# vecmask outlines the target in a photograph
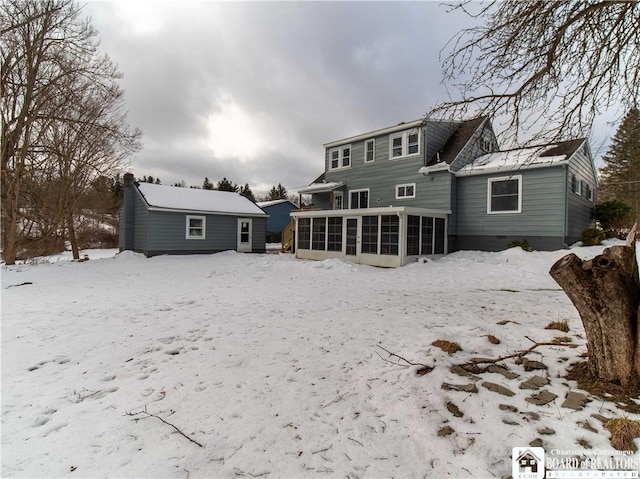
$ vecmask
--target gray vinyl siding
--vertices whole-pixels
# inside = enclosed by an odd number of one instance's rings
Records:
[[[427,177],[418,172],[424,165],[425,138],[423,132],[419,155],[389,160],[389,134],[375,137],[375,161],[368,163],[364,163],[364,140],[351,144],[352,154],[351,167],[333,170],[329,170],[329,148],[326,152],[326,167],[325,178],[326,182],[341,181],[346,185],[341,189],[345,208],[349,208],[350,191],[355,190],[369,189],[369,207],[406,206],[449,210],[451,206],[451,174],[447,172],[432,173]],[[396,185],[416,183],[416,198],[396,199]],[[314,206],[329,209],[329,194],[318,194],[313,197]]]
[[[494,214],[487,214],[488,179],[506,176],[505,173],[469,176],[457,178],[458,187],[457,206],[457,236],[491,236],[518,237],[518,239],[527,239],[531,237],[563,237],[564,223],[564,197],[563,199],[565,171],[564,166],[523,170],[511,174],[522,176],[522,213]]]
[[[330,193],[317,193],[312,195],[311,203],[314,208],[323,209],[330,209]],[[338,189],[334,191],[343,191]]]
[[[149,244],[148,250],[152,253],[158,251],[166,252],[170,251],[195,252],[211,251],[212,252],[236,249],[237,245],[236,239],[237,233],[237,218],[233,216],[212,215],[192,213],[182,213],[159,211],[150,211]],[[206,217],[205,239],[186,239],[186,219],[188,215],[193,216],[202,216]]]
[[[266,247],[265,242],[266,242],[267,226],[267,218],[252,218],[252,252],[257,253],[263,253],[266,251]]]
[[[448,140],[456,131],[460,127],[461,121],[446,121],[428,121],[426,128],[426,164],[435,157],[438,152],[442,150],[443,147]]]
[[[595,204],[597,194],[596,189],[597,185],[593,165],[585,150],[586,143],[573,156],[569,164],[566,180],[567,202],[567,223],[566,240],[568,244],[572,244],[580,239],[581,232],[585,229],[593,226],[592,212]],[[584,190],[580,196],[572,191],[572,175],[576,176],[577,180],[582,181],[587,183],[593,191],[593,201],[589,201]]]
[[[458,178],[450,173],[450,198],[451,212],[448,223],[448,250],[451,252],[457,249],[456,235],[457,231],[457,224],[458,220],[457,218],[458,196]]]
[[[137,190],[133,187],[125,187],[124,192],[124,197],[122,205],[119,211],[119,225],[118,229],[119,241],[119,250],[131,250],[135,248],[136,240],[137,222],[141,221],[144,228],[144,218],[137,220],[137,216],[146,214],[143,200],[140,197]],[[147,237],[139,234],[138,237],[138,243],[143,245]]]
[[[124,201],[118,212],[118,246],[121,251],[126,249],[126,235],[127,229],[126,225],[128,218],[128,214],[127,216],[126,212],[125,204]]]
[[[149,211],[150,218],[148,255],[171,253],[187,254],[192,253],[211,253],[237,249],[237,228],[239,216],[192,213],[186,213],[159,211]],[[265,252],[266,218],[252,218],[252,252]],[[186,220],[187,216],[202,216],[206,217],[205,239],[186,239]]]
[[[133,250],[146,253],[148,252],[148,220],[149,213],[145,203],[136,189],[134,209],[134,220],[135,228],[134,226]]]
[[[479,157],[490,152],[483,148],[482,139],[485,139],[493,142],[497,147],[497,140],[494,132],[491,126],[490,122],[486,121],[482,129],[478,129],[471,137],[465,146],[460,152],[456,158],[451,164],[451,171],[458,171],[465,166]]]

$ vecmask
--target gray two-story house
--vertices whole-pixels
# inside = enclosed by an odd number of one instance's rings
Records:
[[[526,239],[535,249],[548,250],[561,248],[578,240],[582,230],[591,225],[591,213],[595,200],[597,181],[596,172],[587,142],[583,139],[500,152],[490,120],[484,117],[465,121],[416,120],[325,144],[325,172],[310,185],[298,191],[302,194],[312,194],[313,210],[292,212],[295,224],[297,257],[312,259],[340,258],[367,264],[390,267],[404,265],[422,256],[439,255],[461,249],[498,250],[506,248],[510,241]]]

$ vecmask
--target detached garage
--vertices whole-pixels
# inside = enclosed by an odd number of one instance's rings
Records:
[[[238,193],[221,191],[174,187],[144,183],[136,184],[132,174],[125,174],[124,179],[124,201],[119,213],[119,250],[130,250],[142,253],[149,257],[164,254],[207,254],[230,250],[261,253],[265,252],[266,224],[268,215],[251,201]]]

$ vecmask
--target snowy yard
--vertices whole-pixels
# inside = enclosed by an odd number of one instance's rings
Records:
[[[2,267],[2,477],[505,477],[511,474],[511,449],[541,439],[546,450],[612,449],[604,425],[591,415],[630,416],[610,403],[592,399],[581,411],[560,406],[576,384],[560,377],[585,349],[582,325],[575,309],[547,272],[555,260],[569,251],[527,253],[513,249],[498,253],[462,252],[396,269],[381,269],[333,260],[314,262],[294,259],[291,255],[222,253],[217,255],[145,258],[128,252],[119,255],[90,253],[91,261]],[[487,371],[473,378],[457,375],[449,368],[475,357],[494,358],[530,347],[534,341],[549,341],[558,336],[569,336],[579,348],[541,347],[527,358],[542,361],[549,369],[528,372],[512,359],[503,362],[518,378]],[[410,361],[435,367],[431,374],[417,375],[418,366],[398,366],[379,346]],[[458,342],[463,350],[451,355],[430,344],[438,338]],[[544,405],[535,405],[525,399],[545,389],[559,397]],[[536,374],[551,381],[538,391],[518,387]],[[569,333],[544,329],[550,321],[569,320]],[[475,384],[477,393],[442,389],[442,385]],[[593,257],[602,247],[573,249],[581,257]],[[510,397],[491,390],[483,384],[495,383],[514,393]],[[192,442],[156,417],[145,417],[144,410],[179,428]],[[497,336],[501,344],[492,344],[486,335]],[[437,435],[448,425],[450,435]]]

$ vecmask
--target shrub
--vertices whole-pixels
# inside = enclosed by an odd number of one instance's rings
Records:
[[[522,239],[524,240],[515,240],[508,243],[507,248],[520,247],[525,251],[529,251],[528,252],[532,251],[532,248],[529,243],[526,239]]]
[[[637,451],[637,447],[634,443],[634,439],[640,436],[640,422],[626,418],[616,418],[608,420],[605,424],[605,427],[611,432],[610,443],[615,449],[623,451]]]
[[[635,220],[635,212],[632,206],[617,200],[614,200],[596,205],[594,212],[595,218],[605,232],[608,237],[617,237],[623,239],[632,226]]]
[[[589,246],[600,245],[603,240],[607,237],[606,232],[598,228],[589,228],[582,231],[581,236],[581,240],[584,246]]]
[[[559,321],[554,321],[548,324],[544,329],[557,330],[564,332],[568,332],[569,330],[568,321],[566,320],[557,320]]]

